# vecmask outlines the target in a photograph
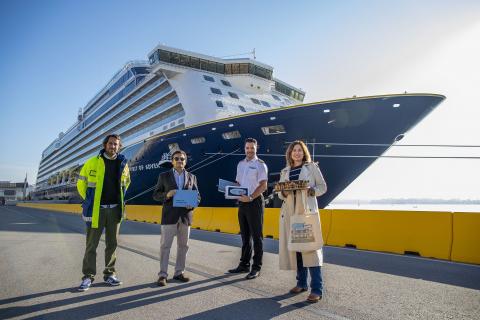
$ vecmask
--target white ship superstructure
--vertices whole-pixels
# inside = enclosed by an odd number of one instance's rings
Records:
[[[149,55],[149,61],[134,61],[127,63],[89,103],[79,111],[77,121],[65,133],[61,133],[43,152],[38,174],[36,191],[37,195],[42,194],[44,198],[61,198],[74,188],[76,176],[82,164],[90,157],[98,153],[103,138],[110,133],[121,134],[124,148],[155,135],[205,122],[221,119],[241,114],[266,110],[297,104],[303,101],[305,92],[272,77],[273,71],[272,67],[252,59],[222,59],[159,45]]]

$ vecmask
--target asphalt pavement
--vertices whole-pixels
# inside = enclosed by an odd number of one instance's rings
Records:
[[[116,266],[123,285],[118,287],[109,287],[102,282],[104,241],[100,243],[97,253],[97,278],[89,291],[77,292],[81,279],[81,266],[85,244],[85,226],[81,218],[77,215],[27,208],[9,206],[0,208],[0,319],[227,319],[231,320],[242,319],[480,319],[480,266],[417,257],[381,253],[334,247],[325,247],[325,263],[322,268],[324,283],[324,299],[315,305],[305,303],[307,293],[291,296],[287,291],[296,284],[294,271],[278,271],[278,242],[272,239],[265,239],[264,263],[260,277],[253,280],[245,280],[243,275],[230,275],[225,272],[238,264],[241,243],[240,236],[192,229],[189,253],[187,259],[187,272],[191,279],[187,284],[171,280],[175,258],[175,241],[171,251],[169,283],[165,288],[155,285],[159,268],[160,225],[126,221],[121,226]]]

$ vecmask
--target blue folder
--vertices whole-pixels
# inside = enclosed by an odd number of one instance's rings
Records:
[[[173,198],[173,206],[176,207],[197,207],[198,205],[198,191],[196,190],[176,190],[176,192]]]

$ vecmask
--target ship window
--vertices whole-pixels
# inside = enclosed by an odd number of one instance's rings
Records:
[[[182,65],[182,57],[183,55],[179,53],[173,52],[171,52],[170,55],[170,62],[174,64],[181,65]]]
[[[282,100],[277,96],[272,94],[272,96],[275,100],[280,101]]]
[[[191,141],[192,144],[201,144],[206,142],[206,138],[204,137],[195,137],[197,138],[192,138]]]
[[[260,101],[258,99],[252,98],[251,97],[251,101],[256,104],[260,105]]]
[[[170,123],[170,127],[174,127],[175,126],[175,122],[171,122],[173,123]]]
[[[281,134],[286,133],[286,131],[283,125],[273,125],[275,126],[262,127],[261,129],[265,136],[266,135]]]
[[[240,73],[239,68],[239,64],[232,64],[232,73],[234,74],[238,74]]]
[[[246,109],[241,105],[238,106],[238,107],[242,112],[246,112]]]
[[[270,104],[267,102],[262,100],[261,103],[263,105],[266,107],[270,107]]]
[[[184,122],[184,119],[182,118],[178,120],[178,122],[179,124]]]
[[[206,81],[213,82],[215,81],[213,77],[207,75],[203,75],[203,77]]]
[[[224,107],[223,103],[221,102],[223,101],[217,100],[216,99],[216,103],[217,107],[222,108]]]
[[[159,50],[159,60],[162,61],[167,62],[171,62],[170,59],[170,52],[163,50]]]
[[[223,133],[222,134],[223,139],[227,140],[236,139],[240,138],[241,136],[240,132],[238,130],[234,130],[236,131],[232,131]]]
[[[210,87],[212,93],[220,95],[222,95],[222,93],[220,89],[211,87],[211,89]]]
[[[215,72],[216,72],[216,63],[211,61],[207,61],[208,65],[208,71]]]
[[[170,53],[170,61],[171,63],[176,64],[178,65],[180,60],[180,54],[176,53],[172,53],[174,52]]]
[[[145,77],[146,76],[138,76],[136,79],[136,83],[137,85],[143,81]]]
[[[272,70],[271,70],[257,66],[253,66],[252,64],[252,72],[251,73],[260,77],[270,80],[272,79]]]
[[[190,57],[186,55],[180,54],[179,57],[179,65],[185,66],[189,66],[190,64]]]
[[[239,72],[239,64],[227,64],[225,70],[227,71],[224,73],[229,74],[238,74]]]
[[[168,125],[164,125],[166,126],[163,126],[163,130],[167,130],[168,129]]]
[[[222,63],[218,63],[216,64],[217,68],[216,68],[217,73],[219,73],[224,74],[225,72],[225,65]]]
[[[7,189],[5,190],[4,191],[4,195],[7,196],[14,196],[16,195],[16,191],[15,190],[11,190]]]
[[[193,68],[199,69],[200,67],[200,62],[199,58],[191,57],[190,62],[190,66]]]
[[[149,55],[149,62],[150,64],[154,64],[156,61],[155,60],[155,56],[153,53],[150,57]]]
[[[137,75],[138,74],[146,74],[148,73],[148,69],[145,67],[134,67],[136,68],[132,68],[133,73]]]
[[[228,92],[229,96],[236,99],[239,99],[239,97],[236,93],[230,92]]]
[[[243,63],[239,65],[239,73],[242,74],[248,74],[249,72],[249,64]]]
[[[225,80],[221,80],[222,84],[226,86],[231,87],[231,85],[229,81]]]
[[[208,70],[208,61],[206,60],[200,59],[200,69],[204,70]]]

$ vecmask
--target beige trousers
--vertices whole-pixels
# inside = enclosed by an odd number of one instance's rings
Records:
[[[177,249],[176,262],[174,276],[180,275],[184,272],[185,268],[186,259],[188,248],[188,242],[190,230],[190,226],[186,225],[179,220],[177,224],[167,225],[161,225],[160,254],[160,269],[159,276],[168,277],[168,267],[170,251],[173,241],[174,237],[177,236]]]

